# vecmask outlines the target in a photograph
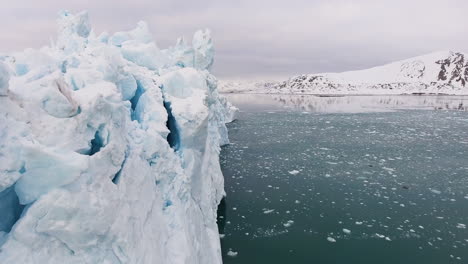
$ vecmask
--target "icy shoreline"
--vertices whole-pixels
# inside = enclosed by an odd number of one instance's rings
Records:
[[[54,45],[37,50],[29,49],[23,52],[0,57],[0,207],[3,215],[0,221],[0,263],[195,263],[206,264],[222,262],[216,215],[217,206],[224,194],[224,182],[219,163],[220,146],[228,143],[226,123],[233,120],[236,109],[217,93],[217,79],[209,72],[214,55],[210,31],[197,31],[190,45],[180,38],[175,46],[161,51],[154,42],[145,23],[141,21],[134,30],[96,36],[92,30],[86,12],[75,14],[61,12],[59,22],[59,37]]]

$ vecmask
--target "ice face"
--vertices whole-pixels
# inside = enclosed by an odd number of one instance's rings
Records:
[[[195,33],[192,43],[195,53],[194,63],[194,67],[198,69],[210,69],[213,63],[214,55],[214,51],[210,32],[207,28],[206,30],[200,30]]]
[[[153,41],[146,24],[141,21],[134,30],[96,37],[92,33],[87,13],[61,12],[59,22],[59,36],[55,45],[14,54],[0,63],[0,207],[2,214],[0,221],[0,263],[221,263],[221,253],[216,221],[217,205],[224,194],[223,179],[219,163],[220,145],[228,143],[226,123],[232,121],[236,109],[217,93],[217,80],[208,71],[213,62],[213,48],[209,31],[201,31],[195,34],[192,46],[180,40],[176,46],[161,51]]]
[[[4,63],[0,61],[0,96],[4,96],[7,95],[7,91],[8,91],[10,75],[7,67]]]

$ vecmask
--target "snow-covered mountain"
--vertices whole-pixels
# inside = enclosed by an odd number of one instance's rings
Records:
[[[236,110],[217,91],[217,79],[208,71],[213,62],[213,47],[209,31],[197,31],[191,44],[179,40],[176,46],[163,51],[156,47],[145,23],[140,22],[134,30],[96,36],[91,29],[87,13],[74,14],[62,12],[59,21],[59,37],[54,45],[37,50],[29,49],[23,52],[0,57],[0,263],[105,263],[218,264],[222,262],[216,215],[217,206],[224,194],[223,179],[219,162],[220,145],[228,143],[226,123],[231,121]]]
[[[468,94],[468,56],[460,52],[443,51],[392,63],[385,65],[364,70],[336,73],[308,74],[296,76],[282,82],[258,82],[245,84],[229,82],[223,83],[220,87],[221,91],[226,92],[272,93],[289,94],[390,94],[425,93]]]

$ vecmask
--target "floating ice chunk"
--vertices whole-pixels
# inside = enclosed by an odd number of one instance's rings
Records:
[[[264,209],[263,213],[265,214],[269,214],[275,211],[274,209]]]
[[[429,188],[429,190],[433,193],[437,194],[441,194],[442,192],[436,189]]]
[[[327,241],[333,243],[337,242],[335,241],[337,240],[332,237],[327,237]]]
[[[294,175],[298,174],[300,171],[296,170],[291,170],[293,171],[288,171],[289,174]]]
[[[457,226],[457,228],[462,229],[466,229],[466,225],[461,223],[458,223]]]
[[[343,227],[342,231],[347,234],[350,234],[351,232],[351,230],[344,228]]]
[[[238,254],[238,252],[232,251],[230,248],[227,253],[227,256],[232,257],[236,257]]]

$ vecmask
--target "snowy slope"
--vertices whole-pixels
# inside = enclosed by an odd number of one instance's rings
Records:
[[[294,94],[390,94],[425,93],[468,94],[468,55],[460,52],[443,51],[392,63],[386,65],[364,70],[339,73],[307,74],[293,77],[283,82],[272,83],[268,82],[258,82],[253,85],[239,83],[235,84],[227,82],[220,85],[222,92],[248,92]]]
[[[237,81],[227,80],[220,80],[218,87],[219,91],[225,93],[250,93],[263,92],[269,89],[271,89],[278,85],[278,83],[274,81],[243,81],[235,80]]]
[[[144,22],[140,22],[134,30],[96,36],[91,29],[87,13],[74,14],[62,12],[59,21],[59,37],[54,45],[37,50],[29,49],[23,52],[0,57],[0,263],[192,263],[206,264],[222,262],[216,219],[217,205],[224,194],[223,179],[219,163],[220,145],[228,143],[226,124],[233,119],[236,109],[218,95],[216,78],[208,72],[213,62],[213,47],[209,31],[198,31],[189,45],[180,39],[174,47],[162,51],[156,46]]]

